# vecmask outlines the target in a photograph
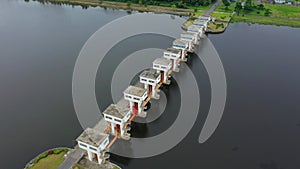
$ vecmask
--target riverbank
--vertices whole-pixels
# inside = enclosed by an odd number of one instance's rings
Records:
[[[131,11],[131,10],[143,12],[144,12],[165,13],[178,15],[183,16],[188,16],[192,15],[195,11],[199,12],[203,11],[199,9],[192,9],[194,8],[186,9],[170,7],[159,6],[147,5],[143,5],[130,3],[116,2],[109,1],[89,0],[36,0],[42,3],[61,4],[63,4],[75,6],[77,5],[83,7],[81,8],[95,7],[114,8],[118,9],[122,9]],[[207,8],[202,8],[204,9],[206,9]]]
[[[97,169],[120,169],[122,168],[117,165],[107,161],[107,167],[100,166],[96,163],[91,162],[80,154],[84,153],[76,146],[73,149],[65,147],[59,147],[47,150],[41,153],[25,165],[24,169],[43,169],[47,168],[48,169],[67,168],[71,167],[73,169],[88,169],[92,168]],[[73,159],[71,160],[67,159],[69,158]],[[75,159],[75,161],[72,160]]]
[[[242,12],[239,14],[234,13],[236,3],[234,1],[226,10],[224,4],[220,4],[216,9],[211,15],[212,16],[216,17],[216,22],[209,25],[208,33],[221,33],[225,31],[229,23],[239,22],[254,23],[270,25],[286,26],[295,27],[300,27],[300,7],[296,6],[291,6],[276,4],[264,4],[265,8],[271,10],[270,16],[265,16],[264,11],[256,9],[250,12]],[[185,28],[192,23],[193,20],[199,16],[204,14],[212,5],[207,6],[203,7],[188,7],[188,9],[177,8],[164,6],[144,5],[129,3],[107,1],[91,0],[36,0],[42,3],[61,4],[65,4],[74,6],[78,5],[83,7],[81,8],[96,7],[112,8],[128,10],[129,12],[133,10],[143,12],[165,13],[183,16],[191,16],[183,26]]]
[[[28,163],[26,164],[25,169],[42,169],[46,167],[46,166],[50,166],[54,168],[57,168],[64,160],[64,155],[71,149],[64,147],[57,147],[59,148],[55,148],[47,150],[43,152],[37,156]]]
[[[300,7],[298,6],[291,6],[279,4],[262,4],[264,5],[264,9],[259,9],[255,8],[251,11],[246,12],[242,10],[239,14],[234,14],[230,22],[234,23],[235,22],[242,22],[253,23],[269,25],[285,26],[296,27],[300,27]],[[231,4],[226,10],[226,8],[223,4],[216,8],[216,12],[221,12],[226,14],[230,14],[234,12],[236,3],[231,3]],[[271,13],[267,16],[266,15],[265,11],[266,9],[270,10]],[[258,5],[260,4],[256,3],[254,4]]]

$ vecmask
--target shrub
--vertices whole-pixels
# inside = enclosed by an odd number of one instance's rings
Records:
[[[48,152],[44,153],[36,158],[34,161],[35,165],[37,163],[42,159],[47,157],[48,156]]]
[[[57,149],[53,151],[53,154],[60,154],[62,152],[68,152],[68,149]]]

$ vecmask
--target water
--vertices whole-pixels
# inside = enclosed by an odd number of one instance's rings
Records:
[[[141,168],[151,169],[160,168],[221,169],[298,169],[300,165],[299,159],[300,149],[300,111],[299,102],[300,98],[299,81],[300,65],[299,51],[300,29],[284,27],[257,25],[250,25],[243,23],[230,24],[225,34],[215,35],[209,35],[220,55],[226,72],[228,87],[228,96],[224,116],[217,130],[210,140],[201,146],[197,141],[206,113],[200,113],[196,123],[190,134],[178,145],[173,149],[159,156],[143,159],[129,159],[113,156],[112,160],[124,167],[132,169]],[[42,151],[52,147],[65,146],[72,146],[76,137],[81,133],[82,129],[77,120],[72,101],[72,74],[75,62],[79,52],[84,43],[97,29],[116,18],[127,15],[126,11],[97,8],[84,9],[63,5],[41,4],[37,2],[26,2],[15,0],[2,0],[0,4],[0,128],[1,141],[0,148],[1,168],[10,169],[22,168],[26,162]],[[200,60],[195,59],[189,65],[191,69],[198,72],[198,81],[201,92],[201,105],[200,112],[207,112],[210,98],[208,77]],[[167,128],[174,119],[174,115],[166,113],[157,121],[145,126],[141,125],[135,133],[138,137],[156,134]],[[96,81],[98,100],[103,88],[99,82],[99,77]],[[176,93],[176,84],[168,89],[171,90]],[[136,37],[135,42],[140,43],[143,39]],[[154,41],[158,39],[154,36],[147,39]],[[144,131],[148,132],[144,135],[140,134]]]

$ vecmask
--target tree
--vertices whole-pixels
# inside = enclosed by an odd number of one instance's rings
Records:
[[[270,16],[272,13],[270,9],[265,9],[265,11],[264,15],[266,16]]]
[[[186,4],[182,1],[180,1],[176,3],[176,7],[179,8],[186,8]]]
[[[228,10],[228,6],[230,6],[230,2],[227,0],[222,0],[222,1],[225,6],[225,10]]]
[[[257,9],[260,10],[264,10],[265,8],[263,4],[259,4],[258,6],[257,4]]]
[[[127,3],[127,7],[130,8],[131,4],[131,1],[128,1]]]
[[[240,11],[242,8],[241,2],[236,2],[235,10],[238,16],[240,13]]]
[[[251,11],[253,8],[252,4],[252,0],[246,0],[244,9],[248,11]]]

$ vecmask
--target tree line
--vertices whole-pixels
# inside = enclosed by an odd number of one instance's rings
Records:
[[[110,1],[121,2],[132,3],[144,5],[150,5],[165,6],[181,8],[188,8],[191,6],[197,7],[198,6],[206,6],[212,3],[216,2],[216,0],[108,0]]]
[[[256,12],[256,14],[260,14],[262,13],[266,16],[270,16],[272,13],[273,12],[269,9],[265,8],[264,4],[260,4],[256,5],[256,4],[251,1],[253,0],[245,0],[243,3],[239,1],[240,2],[236,2],[236,4],[234,10],[237,14],[238,15],[240,15],[241,12],[244,16],[244,14]],[[229,10],[229,8],[228,8],[231,4],[229,0],[222,0],[223,3],[225,7],[225,10]]]

